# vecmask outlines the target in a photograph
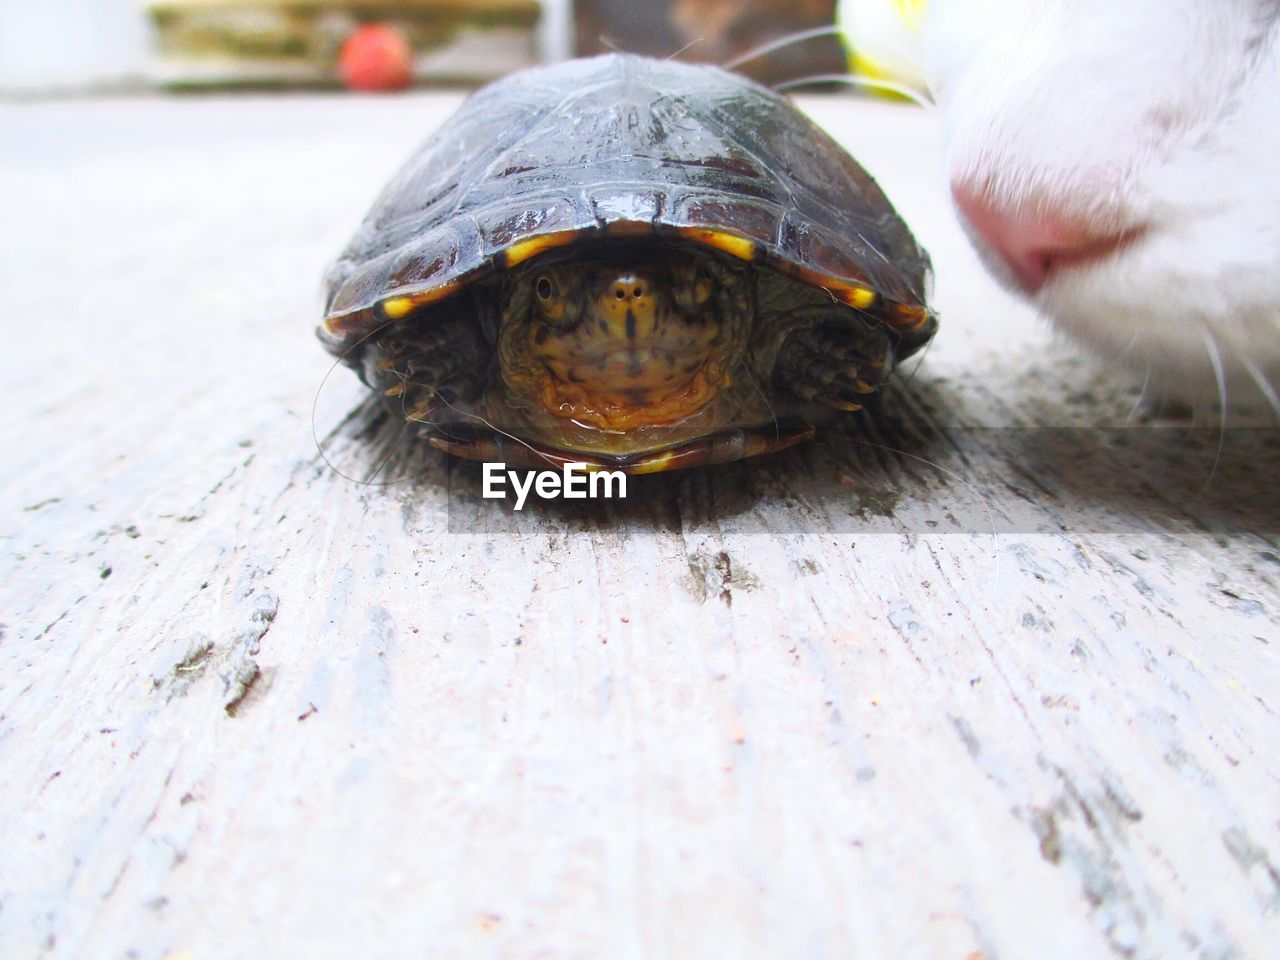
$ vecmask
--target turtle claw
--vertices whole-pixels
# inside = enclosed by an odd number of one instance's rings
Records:
[[[837,396],[819,395],[814,397],[816,401],[832,408],[846,412],[856,412],[863,409],[862,404],[848,400]]]

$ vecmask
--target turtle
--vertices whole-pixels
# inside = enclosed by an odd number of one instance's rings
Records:
[[[353,369],[432,445],[453,455],[528,469],[573,464],[640,474],[735,460],[787,448],[874,396],[895,364],[922,348],[935,333],[938,318],[926,301],[931,260],[873,179],[849,154],[781,94],[721,68],[613,53],[521,70],[478,90],[422,144],[387,185],[347,246],[325,275],[325,312],[317,333],[326,348]]]

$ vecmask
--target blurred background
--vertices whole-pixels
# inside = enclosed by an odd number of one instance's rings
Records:
[[[697,62],[729,63],[787,37],[803,37],[743,62],[741,71],[765,83],[792,83],[844,74],[851,66],[862,76],[889,78],[912,70],[897,62],[921,0],[505,0],[0,0],[0,96],[11,99],[153,90],[340,88],[383,90],[415,86],[472,86],[525,66],[614,49]]]

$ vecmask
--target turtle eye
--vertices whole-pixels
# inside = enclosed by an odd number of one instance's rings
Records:
[[[534,308],[543,321],[557,327],[567,327],[576,322],[580,308],[575,298],[565,296],[560,281],[552,272],[538,274],[533,283]]]

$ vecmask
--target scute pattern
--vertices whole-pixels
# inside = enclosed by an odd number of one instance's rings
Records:
[[[922,309],[929,262],[874,181],[842,149],[777,93],[716,68],[614,54],[517,73],[477,92],[427,140],[390,183],[345,251],[327,274],[326,345],[338,354],[382,321],[374,307],[385,299],[456,286],[500,266],[498,254],[525,240],[566,231],[600,232],[630,224],[649,224],[659,236],[689,227],[737,233],[757,241],[763,261],[808,284],[855,282],[878,291],[889,302]],[[928,340],[933,322],[902,343],[903,354]]]

